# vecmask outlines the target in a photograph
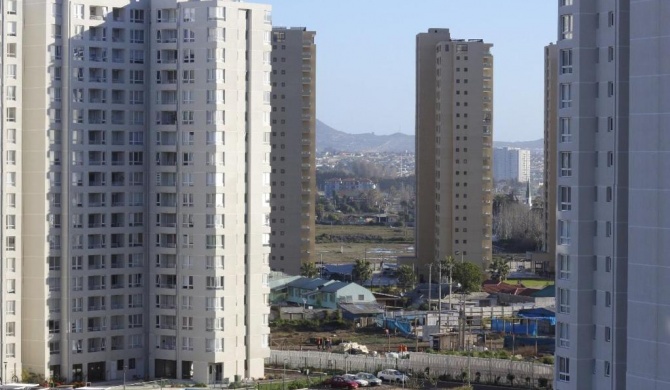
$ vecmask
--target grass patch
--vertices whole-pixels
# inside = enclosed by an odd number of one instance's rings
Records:
[[[315,246],[317,262],[323,259],[324,263],[351,263],[358,259],[366,258],[378,266],[382,260],[394,262],[396,256],[412,256],[415,251],[407,249],[413,247],[414,233],[412,228],[394,228],[383,226],[359,225],[324,225],[316,224],[316,238],[322,235],[326,235],[330,237],[348,237],[357,236],[356,242],[319,242],[318,238]],[[372,238],[366,243],[364,237]]]

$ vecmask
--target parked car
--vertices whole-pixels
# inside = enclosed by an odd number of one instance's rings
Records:
[[[352,374],[346,374],[342,376],[348,380],[354,381],[358,383],[360,387],[365,387],[369,386],[369,382],[366,380],[361,378],[357,378],[357,376]]]
[[[378,378],[372,374],[370,373],[360,372],[356,374],[356,378],[362,379],[367,381],[370,387],[371,386],[378,386],[382,384],[382,380]]]
[[[387,369],[380,371],[377,375],[378,378],[384,381],[397,382],[405,382],[410,379],[408,376],[397,370],[393,369]]]
[[[341,388],[356,389],[360,386],[359,385],[356,381],[354,381],[347,379],[342,376],[335,376],[330,379],[330,384],[332,388]]]

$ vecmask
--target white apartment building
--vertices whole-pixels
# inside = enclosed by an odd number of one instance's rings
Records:
[[[316,141],[316,57],[315,32],[302,27],[274,27],[273,31],[272,62],[272,145],[271,160],[272,170],[271,179],[272,191],[270,224],[272,229],[270,263],[271,269],[295,275],[300,274],[301,264],[315,261],[315,231],[316,171],[315,155]]]
[[[416,246],[417,270],[422,279],[428,280],[428,264],[448,256],[457,256],[484,267],[491,260],[492,198],[493,177],[491,168],[492,162],[493,57],[490,51],[492,45],[477,39],[466,40],[452,39],[448,29],[431,29],[417,35],[416,64],[416,119],[417,213]]]
[[[503,148],[493,148],[493,176],[495,181],[512,181],[522,183],[527,183],[530,179],[530,150],[515,148],[503,147]]]
[[[3,27],[15,33],[3,35],[3,91],[14,98],[2,100],[3,179],[12,185],[3,186],[3,326],[2,347],[4,355],[3,377],[21,376],[22,369],[49,377],[93,381],[138,377],[184,378],[207,383],[263,376],[263,359],[269,355],[268,300],[270,184],[270,141],[271,7],[228,0],[186,1],[165,0],[57,1],[3,1]]]

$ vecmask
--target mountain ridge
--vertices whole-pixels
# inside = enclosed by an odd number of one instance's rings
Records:
[[[398,132],[391,134],[381,135],[377,135],[373,132],[352,134],[336,129],[317,119],[316,126],[316,148],[318,152],[330,151],[335,152],[404,152],[415,153],[415,136]],[[544,145],[544,139],[527,141],[494,141],[494,147],[512,147],[526,149],[543,149]]]

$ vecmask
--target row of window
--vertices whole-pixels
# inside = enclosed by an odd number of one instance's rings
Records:
[[[557,364],[558,370],[556,374],[556,380],[563,382],[570,382],[570,358],[559,356],[557,356]],[[610,361],[603,361],[603,376],[607,377],[611,377],[611,365]],[[595,359],[592,360],[592,369],[594,374],[598,373],[597,372],[597,364]]]
[[[559,254],[557,259],[559,271],[558,275],[559,279],[569,280],[571,275],[571,259],[570,255],[564,254]],[[612,272],[612,259],[609,255],[604,258],[605,266],[605,272]],[[598,268],[598,257],[594,255],[593,262],[593,268],[595,272]]]

